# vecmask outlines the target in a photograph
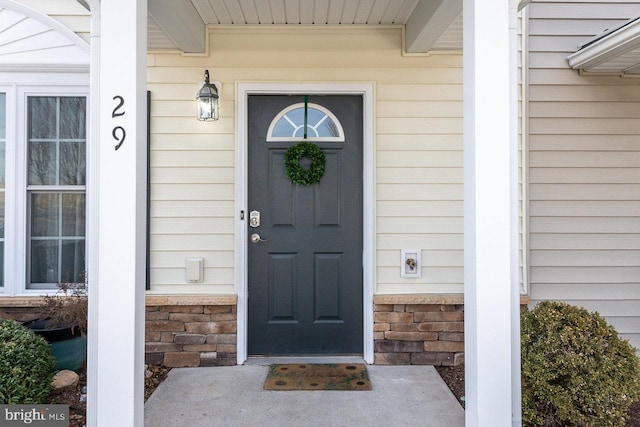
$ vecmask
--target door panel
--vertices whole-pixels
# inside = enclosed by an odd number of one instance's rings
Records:
[[[315,254],[315,275],[314,273],[315,284],[322,284],[315,287],[315,322],[338,321],[343,322],[340,311],[340,278],[343,274],[341,264],[342,253],[334,254]]]
[[[256,95],[248,99],[249,115],[248,143],[249,149],[249,211],[261,211],[261,225],[256,228],[248,227],[248,234],[258,233],[264,241],[249,243],[248,254],[249,310],[248,349],[249,355],[363,354],[362,287],[362,96],[309,96],[309,103],[319,104],[332,112],[341,123],[345,134],[345,142],[313,142],[324,151],[326,157],[325,172],[320,182],[309,186],[293,184],[286,176],[283,153],[298,142],[266,142],[266,135],[271,121],[282,109],[305,100],[302,96]]]

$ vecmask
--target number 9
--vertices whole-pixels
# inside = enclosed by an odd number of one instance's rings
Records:
[[[125,129],[121,126],[118,126],[114,128],[113,127],[112,134],[113,138],[119,143],[114,147],[116,151],[121,147],[124,142],[126,137],[126,133]]]

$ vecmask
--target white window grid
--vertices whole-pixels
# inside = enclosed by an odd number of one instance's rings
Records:
[[[345,138],[343,128],[340,122],[334,114],[329,110],[321,105],[313,103],[308,103],[307,107],[309,111],[314,110],[320,113],[317,118],[307,123],[307,141],[313,141],[344,142]],[[268,129],[266,141],[271,142],[300,141],[304,137],[299,133],[304,130],[304,121],[300,121],[290,114],[296,110],[305,108],[305,103],[297,103],[289,106],[279,112],[272,121]],[[276,127],[282,123],[286,123],[290,128],[291,136],[275,135]],[[335,132],[336,136],[320,136],[319,130],[327,121]]]

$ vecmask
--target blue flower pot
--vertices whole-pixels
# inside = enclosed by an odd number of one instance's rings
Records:
[[[67,370],[78,371],[86,361],[87,342],[86,337],[82,337],[78,331],[74,336],[70,327],[48,327],[46,318],[43,320],[36,320],[24,323],[24,326],[28,328],[38,335],[42,336],[49,344],[56,362],[55,370],[60,370],[69,369]]]

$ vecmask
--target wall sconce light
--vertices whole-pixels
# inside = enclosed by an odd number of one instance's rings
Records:
[[[215,84],[210,83],[209,76],[209,71],[205,69],[205,78],[204,83],[196,96],[197,112],[197,118],[202,121],[213,120],[219,120],[219,96],[218,89]]]

